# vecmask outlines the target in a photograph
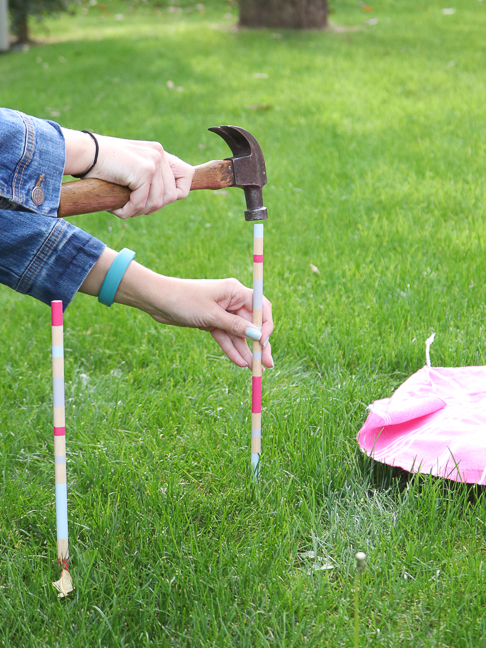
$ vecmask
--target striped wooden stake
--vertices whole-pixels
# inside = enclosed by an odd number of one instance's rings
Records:
[[[59,592],[59,597],[63,598],[73,590],[72,580],[69,571],[68,531],[67,500],[66,452],[65,433],[65,408],[64,385],[64,356],[63,333],[63,312],[62,301],[51,301],[52,342],[53,392],[54,453],[55,457],[56,522],[57,528],[57,546],[58,564],[62,566],[61,578],[53,584]]]
[[[252,384],[252,429],[251,452],[251,461],[253,476],[258,484],[260,469],[261,441],[261,411],[262,389],[262,349],[260,341],[253,341],[253,361]],[[254,230],[253,299],[253,324],[261,330],[262,326],[263,291],[263,239],[264,229],[262,223],[254,223]]]

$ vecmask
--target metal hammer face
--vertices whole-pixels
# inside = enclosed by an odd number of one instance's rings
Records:
[[[245,129],[228,125],[211,128],[209,130],[221,136],[229,146],[233,154],[232,159],[234,175],[234,186],[240,187],[244,190],[247,207],[245,211],[245,220],[251,221],[267,220],[267,209],[263,205],[262,188],[267,182],[266,169],[262,150],[256,139]]]

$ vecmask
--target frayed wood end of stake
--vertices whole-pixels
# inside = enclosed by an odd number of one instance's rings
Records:
[[[53,585],[59,593],[57,598],[63,598],[68,596],[70,592],[74,591],[74,587],[72,582],[72,578],[69,572],[65,569],[63,569],[59,580],[52,583]]]

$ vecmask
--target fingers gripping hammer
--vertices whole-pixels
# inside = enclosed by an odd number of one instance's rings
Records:
[[[244,190],[246,201],[245,220],[250,221],[258,221],[267,219],[267,209],[263,206],[262,189],[267,181],[265,164],[262,150],[256,139],[245,129],[232,126],[221,126],[208,129],[223,137],[234,156],[223,160],[211,161],[195,167],[195,173],[190,190],[207,189],[215,190],[235,186]],[[74,215],[121,208],[128,202],[130,195],[130,188],[96,179],[85,179],[62,184],[58,217],[66,217]]]

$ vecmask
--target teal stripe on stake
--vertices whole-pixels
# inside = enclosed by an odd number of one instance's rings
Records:
[[[68,539],[68,528],[67,505],[67,484],[55,484],[56,500],[56,511],[57,533],[57,539]]]
[[[258,483],[259,474],[260,470],[259,468],[260,456],[259,454],[251,453],[251,464],[254,477],[257,483]]]
[[[63,358],[64,356],[64,347],[62,346],[52,346],[52,357],[55,358]]]

